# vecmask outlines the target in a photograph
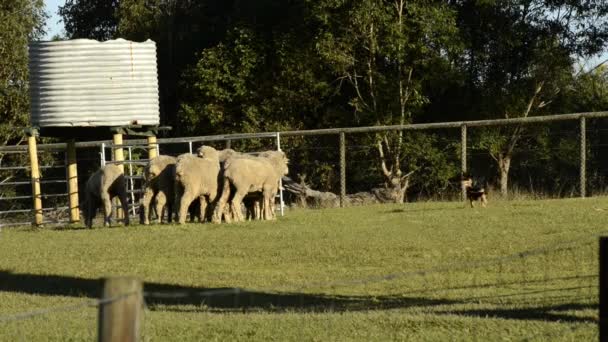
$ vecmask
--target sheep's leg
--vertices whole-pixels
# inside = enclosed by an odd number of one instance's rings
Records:
[[[92,223],[96,213],[97,207],[98,206],[97,202],[93,197],[92,195],[88,194],[86,199],[85,206],[85,224],[88,228],[92,228]]]
[[[269,220],[273,219],[273,217],[271,201],[274,201],[274,192],[271,188],[267,187],[266,186],[263,190],[263,200],[262,211],[263,219],[265,220]]]
[[[262,211],[264,220],[271,220],[272,218],[271,207],[270,203],[271,199],[271,194],[269,194],[265,193],[263,199],[263,204]]]
[[[144,214],[144,222],[145,226],[150,224],[150,220],[149,219],[151,214],[150,209],[150,205],[154,196],[154,192],[151,188],[147,187],[143,197],[143,203],[142,203]]]
[[[111,223],[112,210],[113,208],[111,199],[107,191],[102,191],[101,197],[102,203],[103,201],[104,213],[104,226],[109,227]]]
[[[189,206],[195,198],[196,196],[191,192],[186,189],[183,194],[180,200],[179,211],[179,224],[183,224],[186,222],[186,218]]]
[[[200,223],[204,222],[206,209],[207,207],[207,199],[205,195],[200,195],[199,198],[200,205],[199,206],[200,212],[199,221]]]
[[[179,221],[179,215],[181,208],[181,198],[183,194],[183,187],[176,180],[174,190],[175,188],[174,197],[174,203],[175,209],[174,207],[174,212],[171,213],[171,215],[175,214],[175,219],[178,223]]]
[[[219,215],[223,215],[224,219],[226,223],[232,223],[233,221],[233,217],[231,211],[231,205],[229,202],[229,204],[224,206],[224,209],[223,209],[221,214]]]
[[[482,207],[484,207],[485,208],[487,204],[487,199],[485,194],[482,194],[481,199]]]
[[[257,220],[261,220],[262,218],[263,202],[263,198],[264,197],[255,199],[253,208],[254,212],[253,214],[255,219]]]
[[[166,195],[161,190],[156,196],[156,203],[157,221],[159,223],[163,223],[163,219],[167,200]]]
[[[173,201],[172,201],[168,199],[167,202],[167,219],[168,223],[170,223],[172,222],[173,210],[174,210],[173,206]]]
[[[230,195],[230,183],[228,179],[224,179],[224,184],[221,197],[218,199],[217,203],[212,219],[212,223],[221,223],[222,217],[224,213],[227,201]],[[226,222],[230,221],[229,220],[228,216],[226,216]]]
[[[129,226],[130,222],[130,217],[128,207],[128,203],[126,193],[123,189],[123,193],[119,195],[119,199],[121,203],[122,208],[124,217],[124,224],[125,226]]]
[[[247,193],[245,192],[239,191],[239,189],[238,188],[231,202],[231,209],[233,217],[235,222],[240,222],[244,221],[244,219],[242,211],[242,205],[241,207],[242,200]]]

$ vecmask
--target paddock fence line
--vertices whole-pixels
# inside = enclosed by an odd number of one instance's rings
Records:
[[[585,197],[589,195],[587,188],[589,170],[602,186],[597,192],[608,191],[608,169],[589,169],[586,165],[590,162],[588,155],[593,148],[606,149],[608,142],[604,142],[606,130],[587,125],[588,120],[608,119],[608,112],[577,113],[521,118],[382,126],[335,128],[277,132],[227,134],[173,138],[143,139],[131,139],[120,143],[110,140],[79,142],[74,144],[79,153],[79,175],[78,184],[80,190],[91,170],[81,165],[84,160],[91,166],[96,154],[101,166],[111,161],[126,166],[130,207],[130,215],[136,215],[136,209],[141,190],[141,168],[148,160],[144,155],[153,150],[157,153],[174,155],[182,153],[191,153],[202,144],[210,144],[218,148],[225,148],[240,142],[255,142],[256,146],[284,150],[290,159],[290,177],[312,171],[320,189],[338,194],[340,206],[345,206],[347,194],[366,190],[361,187],[371,187],[382,183],[375,147],[368,142],[362,145],[356,141],[356,136],[394,131],[411,132],[427,132],[443,130],[450,133],[437,144],[448,146],[444,149],[445,159],[462,173],[472,170],[487,169],[487,164],[480,168],[470,164],[488,153],[467,143],[473,138],[474,128],[519,126],[538,124],[546,124],[573,121],[577,123],[566,132],[557,132],[578,140],[579,152],[567,150],[567,160],[578,159],[578,180],[569,179],[567,175],[560,180],[558,194]],[[28,171],[25,161],[18,162],[0,159],[0,188],[0,201],[7,196],[2,193],[4,184],[18,185],[43,184],[44,180],[36,177],[13,184],[5,174],[17,170]],[[6,219],[7,215],[28,213],[28,208],[6,208],[0,206],[0,226],[21,225],[27,222]],[[38,144],[38,154],[45,154],[51,151],[66,151],[67,143]],[[27,152],[27,145],[0,146],[0,157]],[[447,188],[445,184],[439,193],[457,192],[463,200],[465,195],[459,184],[450,184]],[[355,178],[350,170],[369,170],[375,174],[367,179]],[[15,196],[21,196],[20,200],[37,200],[21,188]],[[588,143],[589,132],[596,133],[600,142],[594,145]],[[129,159],[119,160],[113,156],[115,151],[125,151]],[[535,157],[530,155],[525,146],[520,148],[523,160]],[[53,209],[30,209],[30,214],[39,215]],[[307,145],[292,141],[294,139],[314,139]],[[290,155],[308,156],[306,164]],[[60,207],[73,210],[74,204],[67,204]],[[64,223],[56,220],[45,220],[45,223]],[[63,178],[48,181],[64,182]],[[279,201],[283,204],[281,191]],[[312,164],[309,158],[316,158]],[[529,188],[533,189],[531,178]],[[9,210],[22,210],[15,213]]]
[[[120,341],[138,341],[153,324],[149,313],[163,310],[173,305],[188,305],[204,303],[195,310],[213,313],[215,308],[228,312],[257,313],[261,310],[273,313],[300,311],[326,313],[356,311],[364,309],[415,309],[429,315],[457,315],[472,316],[482,320],[497,318],[514,306],[514,316],[525,307],[540,311],[532,318],[565,323],[580,322],[597,324],[599,336],[606,336],[605,321],[608,317],[607,287],[608,271],[605,266],[608,261],[608,231],[600,231],[567,241],[557,242],[508,254],[476,260],[455,261],[442,266],[371,276],[355,276],[349,279],[332,279],[325,282],[316,281],[300,284],[286,284],[289,291],[273,288],[252,289],[238,288],[202,289],[192,288],[167,290],[146,288],[146,284],[133,277],[105,278],[103,291],[99,299],[87,300],[83,303],[41,309],[0,316],[0,326],[63,312],[71,312],[90,307],[98,307],[98,336],[100,341],[113,341],[110,336],[121,336]],[[330,293],[351,293],[354,288],[366,289],[378,284],[392,283],[396,286],[385,295],[372,294],[368,299]],[[575,257],[568,266],[568,273],[556,277],[548,271],[553,265]],[[483,302],[499,307],[495,313],[486,313],[473,307],[464,312],[459,308],[479,305]],[[481,281],[468,277],[472,270],[482,270],[493,275],[493,279],[485,278]],[[483,331],[476,335],[474,321],[470,327],[457,323],[456,328],[468,328],[473,336],[483,337]],[[599,305],[599,319],[586,316],[591,308],[596,312]],[[565,313],[555,317],[554,311],[581,311],[571,315]],[[531,273],[511,274],[515,270],[524,270],[529,267]],[[533,274],[534,267],[543,269],[544,274]]]

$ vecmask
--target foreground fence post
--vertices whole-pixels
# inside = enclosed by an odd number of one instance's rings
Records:
[[[345,207],[346,185],[346,160],[345,133],[340,131],[340,207]]]
[[[79,205],[78,188],[77,163],[76,150],[75,144],[75,140],[71,139],[67,144],[67,150],[68,184],[69,201],[70,213],[70,222],[73,223],[80,221]]]
[[[581,116],[580,121],[580,195],[582,198],[586,197],[586,118],[583,116]]]
[[[599,320],[599,331],[600,341],[608,341],[608,237],[600,237],[599,244]]]
[[[31,174],[32,197],[33,201],[34,217],[34,225],[38,226],[42,225],[43,221],[42,208],[41,194],[40,181],[40,175],[37,151],[37,146],[36,137],[39,133],[34,129],[32,129],[27,133],[28,137],[28,150],[30,162]]]
[[[464,175],[467,171],[467,127],[465,124],[461,125],[461,175]],[[461,199],[463,202],[466,198],[466,190],[462,184],[461,182]]]
[[[130,277],[105,278],[101,300],[108,300],[99,304],[98,327],[98,342],[112,342],[116,341],[133,342],[140,340],[140,329],[142,325],[143,315],[143,287],[141,281]]]

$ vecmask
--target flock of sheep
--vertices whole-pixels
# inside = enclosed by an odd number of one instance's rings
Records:
[[[231,149],[217,150],[209,146],[202,146],[193,154],[183,154],[177,157],[162,155],[150,160],[144,170],[144,193],[141,207],[143,224],[149,224],[152,217],[151,205],[154,201],[158,221],[162,222],[166,212],[167,221],[171,222],[173,214],[181,225],[190,211],[191,220],[198,215],[200,223],[206,221],[215,223],[244,221],[246,218],[270,220],[275,218],[274,201],[278,191],[280,178],[288,174],[288,159],[282,151],[266,151],[251,155],[237,152]],[[111,198],[118,197],[124,213],[128,212],[125,177],[120,167],[113,164],[107,164],[91,175],[86,184],[85,197],[82,206],[86,226],[90,228],[98,208],[102,206],[104,214],[104,225],[109,226],[111,222],[112,206]],[[126,214],[124,220],[125,225],[129,225],[129,218]],[[198,208],[191,208],[198,198]],[[245,203],[246,210],[243,214],[242,203]]]

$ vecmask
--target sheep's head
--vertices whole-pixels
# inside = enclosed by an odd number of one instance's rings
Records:
[[[461,181],[462,186],[466,188],[472,187],[473,183],[472,179],[470,178],[463,178]]]
[[[203,145],[197,149],[197,153],[198,157],[199,157],[212,160],[219,160],[219,155],[218,151],[214,148],[210,146]]]
[[[261,153],[260,152],[260,157],[266,158],[271,161],[275,169],[279,171],[283,175],[288,175],[288,165],[289,161],[284,152],[282,151],[266,151]]]
[[[218,157],[220,162],[223,162],[227,160],[229,158],[238,155],[239,153],[232,149],[226,148],[228,149],[224,149],[218,152]]]

